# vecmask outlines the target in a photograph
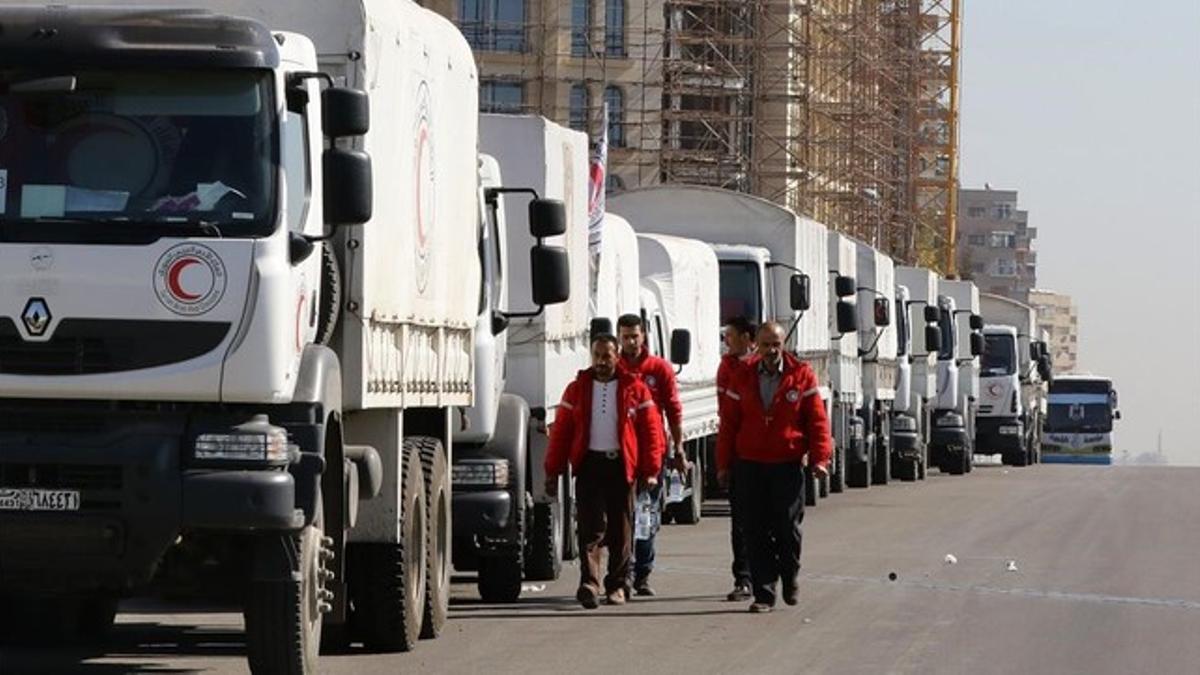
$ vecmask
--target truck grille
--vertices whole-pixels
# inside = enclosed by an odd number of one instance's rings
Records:
[[[218,322],[85,319],[63,319],[51,339],[45,342],[25,341],[10,318],[0,318],[0,374],[23,375],[74,375],[112,373],[155,367],[189,360],[215,350],[228,334],[231,324]]]
[[[117,465],[47,464],[17,463],[0,463],[0,487],[13,488],[69,489],[80,490],[118,491],[122,489],[123,483],[122,467]]]

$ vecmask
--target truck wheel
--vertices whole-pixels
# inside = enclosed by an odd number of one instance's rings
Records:
[[[917,480],[925,480],[927,476],[928,466],[928,457],[927,452],[923,451],[921,457],[915,461],[917,474]]]
[[[675,521],[680,524],[690,525],[697,524],[701,521],[702,515],[704,468],[702,464],[702,454],[698,453],[692,463],[689,476],[692,492],[688,500],[674,505],[674,513]]]
[[[947,451],[945,454],[944,465],[944,472],[953,475],[962,475],[966,472],[967,460],[965,451]]]
[[[964,451],[964,462],[963,473],[971,473],[973,469],[973,460],[974,454],[972,450]]]
[[[322,629],[322,616],[329,608],[330,592],[325,589],[325,561],[332,556],[318,518],[313,524],[306,527],[297,534],[265,536],[255,543],[255,567],[284,568],[271,570],[281,579],[254,580],[250,583],[244,610],[247,652],[250,669],[252,673],[274,673],[307,674],[316,672]]]
[[[845,462],[845,453],[844,448],[839,445],[835,444],[834,453],[834,465],[830,483],[830,492],[835,493],[840,493],[844,492],[846,485]]]
[[[506,604],[516,602],[520,595],[523,567],[520,552],[503,555],[482,557],[479,561],[478,590],[483,601],[489,603],[502,603]]]
[[[915,460],[896,458],[895,476],[899,481],[910,482],[917,480],[919,460]]]
[[[527,547],[525,561],[525,575],[529,580],[540,581],[549,581],[558,579],[561,573],[563,545],[563,532],[560,501],[534,504],[532,518],[532,531],[527,539]]]
[[[1013,453],[1012,458],[1013,459],[1012,464],[1017,467],[1023,467],[1029,465],[1029,455],[1028,450],[1023,449]]]
[[[828,497],[830,493],[831,476],[827,473],[818,479],[819,491],[819,496],[823,499]]]
[[[428,524],[426,549],[426,583],[421,638],[427,639],[437,638],[446,622],[449,604],[451,553],[450,548],[451,524],[450,479],[442,444],[438,439],[427,437],[414,437],[412,440],[420,455],[426,499],[425,508],[428,515]]]
[[[100,596],[80,600],[77,609],[77,630],[80,637],[86,639],[100,639],[109,633],[114,625],[118,607],[118,599],[114,596]]]
[[[819,483],[814,473],[808,465],[803,467],[803,472],[805,481],[804,488],[804,493],[805,507],[808,508],[816,507],[818,503],[819,493]]]
[[[369,651],[409,651],[414,648],[421,632],[426,592],[427,575],[425,546],[428,540],[423,475],[417,439],[405,439],[400,456],[402,489],[399,518],[400,543],[361,543],[352,545],[347,568],[351,599],[354,607],[352,631],[359,636]]]

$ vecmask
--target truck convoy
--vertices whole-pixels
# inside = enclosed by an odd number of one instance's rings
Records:
[[[408,1],[204,2],[206,10],[93,7],[0,8],[5,143],[0,285],[12,292],[0,311],[0,591],[24,607],[58,608],[48,626],[100,633],[113,622],[117,598],[149,584],[196,589],[205,597],[234,586],[242,591],[250,668],[256,672],[315,672],[321,639],[362,641],[371,650],[408,650],[420,636],[435,637],[445,619],[449,589],[451,448],[461,409],[474,404],[476,354],[480,316],[502,317],[496,267],[481,264],[479,242],[489,239],[480,174],[499,179],[477,156],[477,78],[471,50],[452,24]],[[530,211],[532,282],[524,286],[539,307],[562,301],[568,293],[566,253],[543,242],[565,231],[562,204],[537,199]]]
[[[985,348],[981,356],[980,393],[976,431],[976,454],[1000,455],[1003,464],[1022,466],[1038,462],[1040,455],[1040,430],[1046,407],[1046,390],[1049,362],[1042,343],[1037,337],[1037,317],[1035,308],[1001,296],[983,293],[980,297],[985,326],[983,330]]]
[[[1049,388],[1047,413],[1042,432],[1042,460],[1047,463],[1110,464],[1114,445],[1113,422],[1121,418],[1116,391],[1110,378],[1086,375],[1055,376]]]

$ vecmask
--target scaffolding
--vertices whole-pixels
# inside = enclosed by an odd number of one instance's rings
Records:
[[[961,0],[512,0],[522,13],[522,22],[473,21],[455,17],[479,52],[482,80],[522,83],[521,111],[538,113],[597,136],[606,123],[610,131],[610,173],[622,181],[615,189],[663,183],[702,184],[758,194],[878,247],[902,262],[926,265],[953,274],[957,151],[959,16]],[[508,0],[438,0],[432,5],[444,14],[499,6]],[[620,97],[608,120],[598,119],[608,96]]]

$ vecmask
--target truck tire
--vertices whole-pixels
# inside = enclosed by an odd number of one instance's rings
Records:
[[[560,502],[556,500],[552,502],[534,504],[532,516],[532,530],[527,538],[524,573],[526,578],[533,581],[550,581],[558,579],[561,573],[563,546],[563,531]]]
[[[520,596],[523,576],[523,564],[521,552],[517,551],[499,555],[480,557],[477,586],[482,600],[488,603],[507,604],[516,602]]]
[[[830,478],[830,484],[829,489],[831,493],[843,493],[846,487],[845,460],[845,453],[844,448],[839,444],[835,443],[834,452],[834,464]]]
[[[830,491],[831,478],[830,474],[827,473],[818,478],[819,490],[819,495],[821,499],[828,498]]]
[[[807,465],[803,467],[804,479],[805,479],[804,488],[804,499],[806,508],[812,508],[817,506],[819,495],[819,482],[814,471]]]
[[[96,640],[104,637],[110,632],[115,622],[119,602],[115,596],[96,596],[79,601],[77,609],[77,631],[79,636],[86,640]]]
[[[912,482],[918,480],[919,468],[919,459],[906,459],[896,458],[895,476],[898,480],[906,482]]]
[[[1029,452],[1026,448],[1019,451],[1015,451],[1012,455],[1012,465],[1016,467],[1024,467],[1030,464],[1029,457]]]
[[[675,522],[686,525],[698,524],[701,520],[702,514],[704,470],[702,453],[697,453],[697,456],[693,459],[689,476],[692,487],[692,493],[688,500],[674,505],[673,509]]]
[[[256,561],[254,565],[287,566],[285,570],[276,570],[283,578],[250,581],[244,609],[247,654],[251,673],[316,674],[323,620],[322,616],[331,597],[324,587],[325,561],[331,556],[318,518],[313,524],[305,527],[297,534],[265,536],[256,543],[254,556],[268,556],[267,562]]]
[[[560,492],[562,496],[562,506],[561,510],[563,531],[563,561],[575,560],[579,554],[579,550],[577,534],[576,505],[572,490],[572,473],[569,467],[561,479]]]
[[[956,451],[954,452],[947,452],[945,458],[943,466],[945,467],[944,471],[951,475],[963,475],[966,471],[966,467],[968,463],[966,451]]]
[[[847,465],[847,476],[846,483],[848,487],[855,488],[868,488],[871,484],[873,472],[873,468],[872,464],[873,454],[872,450],[866,453],[866,461],[862,463],[855,463]]]
[[[399,515],[400,543],[360,543],[351,545],[347,567],[351,601],[354,607],[352,630],[370,651],[409,651],[414,648],[421,633],[426,593],[427,572],[425,547],[428,540],[428,525],[425,507],[424,481],[417,439],[405,439],[400,453],[402,490]]]
[[[318,305],[316,343],[320,345],[328,345],[332,339],[341,309],[342,287],[339,264],[332,250],[331,242],[324,242],[321,246],[321,277],[320,294]]]
[[[440,440],[429,437],[414,437],[412,441],[420,455],[426,498],[425,511],[428,515],[427,542],[425,546],[426,556],[426,582],[423,619],[420,637],[424,639],[437,638],[446,622],[449,607],[451,554],[450,547],[451,525],[450,480],[445,454]]]

